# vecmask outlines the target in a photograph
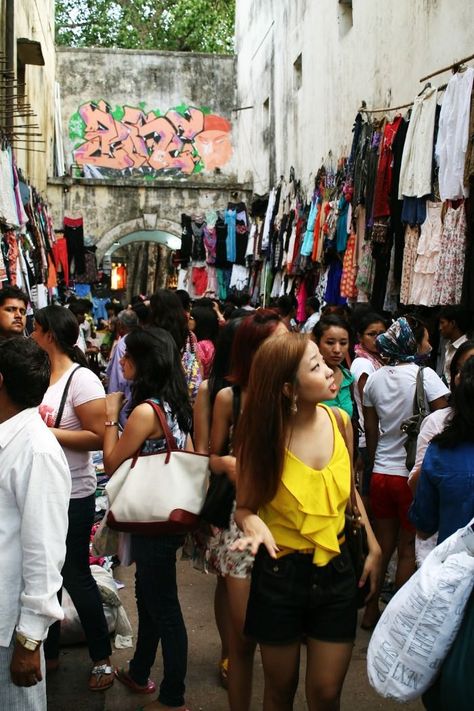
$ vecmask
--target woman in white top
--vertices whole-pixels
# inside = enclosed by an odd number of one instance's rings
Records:
[[[351,365],[350,372],[354,379],[354,399],[357,407],[359,418],[358,446],[359,454],[357,467],[361,483],[360,492],[367,510],[368,510],[371,468],[368,464],[362,403],[364,387],[369,376],[383,366],[383,362],[376,345],[376,337],[386,332],[386,325],[382,316],[375,313],[367,313],[359,321],[357,331],[358,343],[354,346],[355,357]]]
[[[79,327],[75,316],[66,308],[59,306],[48,306],[35,312],[35,328],[32,338],[48,353],[51,363],[51,375],[50,384],[40,407],[40,414],[63,448],[70,469],[72,480],[72,490],[69,508],[69,524],[66,545],[66,558],[62,572],[64,586],[68,591],[76,608],[84,630],[93,666],[89,683],[90,690],[104,690],[112,685],[114,677],[110,662],[111,646],[100,594],[89,568],[89,545],[91,528],[94,522],[95,506],[96,476],[92,460],[91,451],[102,449],[105,418],[105,392],[99,379],[88,367],[84,356],[76,345]],[[45,654],[50,671],[58,667],[60,627],[59,622],[51,627],[45,646]]]
[[[369,462],[373,464],[370,492],[371,509],[374,520],[374,531],[382,550],[382,582],[392,554],[398,546],[398,557],[395,583],[397,588],[401,587],[415,571],[415,531],[408,518],[408,512],[412,499],[408,483],[409,472],[406,466],[405,436],[400,428],[403,421],[412,416],[413,412],[419,363],[425,361],[431,350],[428,332],[424,324],[412,316],[398,318],[385,333],[377,337],[377,346],[388,364],[369,376],[363,394],[365,430]],[[422,374],[425,397],[430,410],[442,409],[447,406],[449,391],[439,377],[431,368],[425,367]],[[378,596],[374,596],[367,606],[362,623],[363,628],[372,629],[379,616]]]

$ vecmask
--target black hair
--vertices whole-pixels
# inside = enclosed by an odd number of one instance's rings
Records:
[[[474,340],[467,340],[458,347],[455,352],[451,361],[450,366],[450,383],[451,393],[453,393],[456,387],[455,380],[459,372],[459,363],[465,354],[471,350],[474,350]]]
[[[192,409],[188,393],[188,389],[180,356],[175,343],[170,333],[164,329],[155,327],[143,328],[139,327],[127,335],[126,344],[126,354],[131,358],[136,369],[136,377],[132,385],[132,400],[130,410],[149,398],[155,398],[168,403],[182,430],[190,433],[192,424]]]
[[[180,353],[183,352],[189,332],[187,316],[180,300],[176,293],[168,289],[158,289],[152,296],[150,302],[150,315],[151,325],[164,329],[169,332],[172,336]]]
[[[424,320],[415,315],[411,314],[408,314],[403,316],[408,323],[411,329],[417,344],[420,345],[423,340],[425,335],[425,331],[428,331],[428,328]]]
[[[76,344],[79,336],[79,325],[77,319],[71,311],[71,307],[67,308],[57,305],[51,305],[36,311],[34,315],[35,320],[45,332],[51,332],[59,349],[65,354],[74,362],[88,368],[88,363],[84,354]]]
[[[217,315],[214,309],[204,306],[194,306],[192,312],[195,322],[195,326],[194,333],[198,341],[209,340],[215,343],[219,332],[219,324]]]
[[[39,406],[49,385],[50,377],[50,363],[48,354],[31,339],[21,336],[14,336],[0,342],[0,372],[3,377],[3,384],[9,397],[13,403],[22,409]]]
[[[457,384],[452,397],[453,416],[450,419],[443,432],[435,436],[432,441],[436,443],[443,448],[454,448],[463,443],[469,442],[474,443],[474,356],[470,356],[467,360],[461,370],[459,383]]]
[[[200,307],[210,309],[214,309],[214,306],[216,302],[217,301],[208,297],[201,297],[203,298],[196,299],[194,300],[193,305],[193,309],[196,307]]]
[[[144,326],[149,322],[150,314],[150,307],[140,300],[132,304],[132,309],[136,314],[140,325]]]
[[[289,294],[285,294],[278,299],[277,303],[277,307],[280,314],[284,317],[289,315],[293,311],[297,308],[297,301],[295,296]]]
[[[188,313],[191,309],[191,298],[189,294],[186,290],[182,289],[179,289],[175,291],[176,296],[178,297],[182,305],[183,309]]]
[[[442,318],[448,321],[455,322],[456,325],[463,334],[470,330],[471,324],[471,317],[469,311],[464,306],[458,305],[447,305],[442,307],[439,314],[439,318]]]
[[[105,304],[105,310],[108,311],[113,311],[115,316],[117,316],[119,312],[123,309],[123,307],[120,303],[116,303],[111,301]]]
[[[226,325],[221,328],[217,339],[215,352],[208,382],[208,388],[211,405],[213,405],[218,392],[231,384],[226,378],[230,370],[230,361],[233,341],[237,330],[241,322],[241,318],[232,318]]]
[[[87,308],[84,303],[81,302],[81,300],[77,300],[69,303],[68,308],[69,311],[76,316],[79,315],[83,315],[87,312]]]
[[[0,306],[3,306],[6,300],[10,299],[14,299],[18,300],[23,301],[26,307],[29,303],[29,297],[19,287],[15,286],[4,286],[0,291]]]
[[[368,312],[361,316],[357,324],[357,332],[359,336],[362,336],[366,330],[371,324],[378,323],[382,323],[386,330],[386,321],[383,316],[374,312]]]
[[[316,312],[318,312],[320,308],[320,302],[318,298],[314,296],[310,296],[306,301],[306,305],[313,309]]]
[[[350,326],[344,318],[335,314],[328,314],[327,316],[323,316],[313,328],[312,333],[318,345],[324,333],[332,327],[337,327],[346,330],[348,334],[348,338],[350,339],[352,335]]]

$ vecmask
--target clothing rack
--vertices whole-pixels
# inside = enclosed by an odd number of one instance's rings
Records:
[[[426,76],[419,79],[420,83],[430,78],[438,75],[447,71],[451,70],[456,74],[460,69],[463,64],[473,59],[474,59],[474,53],[469,56],[459,60],[448,66],[441,69],[437,70]]]

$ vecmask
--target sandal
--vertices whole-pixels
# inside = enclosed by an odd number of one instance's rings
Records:
[[[218,670],[220,682],[222,687],[227,690],[228,686],[228,676],[229,658],[222,658],[219,662],[218,666]]]
[[[150,679],[148,679],[147,684],[144,686],[137,684],[131,677],[129,673],[126,669],[121,668],[121,669],[115,668],[115,677],[122,683],[135,693],[142,694],[153,694],[156,690],[156,684]]]
[[[89,690],[94,692],[99,691],[104,691],[108,689],[113,685],[115,676],[113,668],[107,664],[100,664],[93,667],[90,674],[89,686]],[[99,685],[98,683],[103,676],[110,676],[110,680],[107,684]],[[92,679],[96,679],[96,684],[94,685],[91,684]]]

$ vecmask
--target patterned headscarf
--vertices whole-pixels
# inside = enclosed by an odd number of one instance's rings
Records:
[[[415,362],[418,346],[412,330],[405,317],[401,317],[396,320],[384,334],[379,335],[376,339],[377,347],[383,357],[388,359],[389,364]]]

